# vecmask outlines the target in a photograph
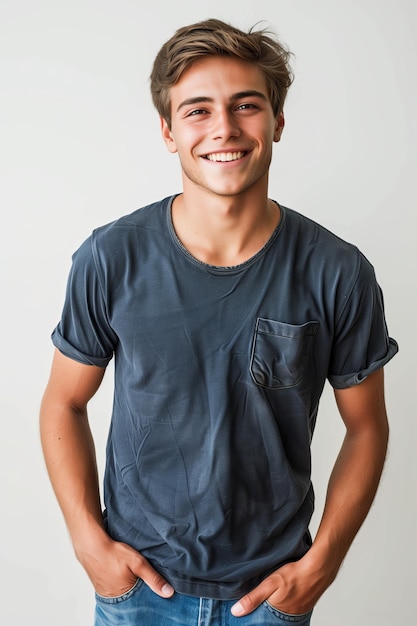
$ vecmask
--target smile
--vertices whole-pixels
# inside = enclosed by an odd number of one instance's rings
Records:
[[[245,151],[238,151],[236,152],[231,152],[213,153],[205,155],[203,158],[216,162],[228,162],[237,160],[245,156],[248,153]]]

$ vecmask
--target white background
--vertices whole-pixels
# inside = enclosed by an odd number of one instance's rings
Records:
[[[313,619],[314,626],[381,626],[411,624],[415,606],[416,582],[416,421],[415,396],[416,235],[416,5],[414,0],[315,0],[257,0],[253,2],[213,0],[209,3],[129,0],[0,0],[0,256],[2,357],[1,361],[0,514],[1,623],[5,626],[81,626],[92,624],[93,596],[88,579],[75,560],[61,515],[46,476],[38,436],[38,406],[48,375],[52,349],[49,336],[60,315],[71,254],[94,227],[181,189],[177,157],[168,154],[159,135],[159,123],[149,95],[148,78],[155,53],[178,26],[216,16],[245,29],[264,19],[294,51],[295,81],[286,105],[287,124],[281,143],[276,146],[271,173],[271,197],[312,217],[361,248],[375,266],[384,293],[390,333],[400,342],[400,354],[386,367],[387,399],[392,431],[389,457],[377,500],[334,585],[320,601]],[[342,432],[330,389],[324,396],[313,448],[318,514],[322,505],[328,474],[340,443]],[[111,372],[91,406],[91,418],[102,468],[111,403]]]

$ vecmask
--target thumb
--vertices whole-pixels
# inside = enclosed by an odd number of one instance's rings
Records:
[[[151,590],[161,597],[168,598],[172,596],[175,592],[174,588],[153,568],[147,560],[140,556],[140,561],[134,569],[134,574],[139,578],[143,580],[145,584],[147,584]]]
[[[234,616],[239,617],[246,615],[252,612],[276,590],[273,581],[268,577],[259,585],[250,592],[244,596],[236,603],[232,606],[231,611]]]

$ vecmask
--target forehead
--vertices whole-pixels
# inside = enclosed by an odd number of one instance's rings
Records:
[[[184,99],[196,97],[226,97],[230,98],[233,94],[252,90],[261,92],[269,99],[267,83],[264,73],[256,64],[246,62],[233,57],[223,56],[215,56],[204,58],[193,63],[181,76],[178,82],[170,88],[171,102],[174,110],[175,104]]]

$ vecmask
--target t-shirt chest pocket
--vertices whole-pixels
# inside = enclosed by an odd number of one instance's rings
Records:
[[[310,321],[301,325],[294,325],[263,318],[257,318],[253,342],[250,365],[251,375],[256,384],[263,387],[274,389],[293,387],[301,382],[307,374],[311,359],[312,349],[319,326],[319,321]]]

